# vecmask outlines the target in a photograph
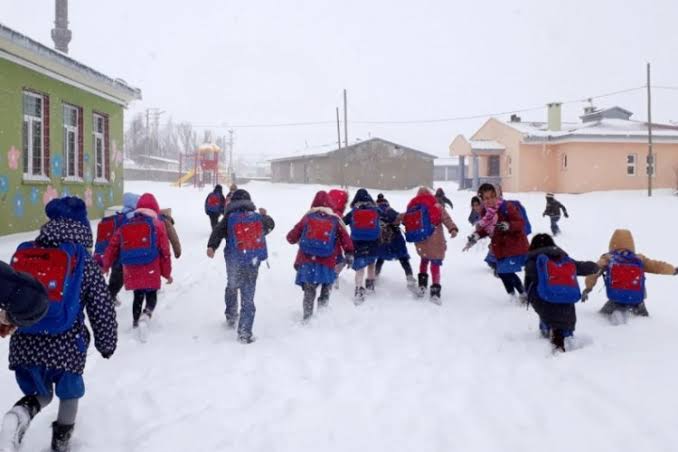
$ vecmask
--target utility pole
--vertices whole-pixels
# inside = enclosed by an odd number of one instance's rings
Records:
[[[347,91],[345,88],[343,92],[344,106],[344,129],[345,147],[348,147],[348,122],[347,117],[348,119],[347,110]]]
[[[231,184],[235,183],[234,171],[233,164],[233,159],[234,137],[234,130],[230,128],[229,133],[229,162],[228,169],[230,181]]]
[[[146,114],[146,141],[146,156],[150,155],[150,135],[151,137],[150,130],[150,109],[147,108],[145,112]]]
[[[339,107],[336,107],[336,119],[337,129],[338,145],[338,149],[341,149],[341,141],[340,122],[340,118]]]
[[[651,69],[649,61],[647,64],[647,90],[648,112],[648,147],[647,164],[648,186],[648,197],[652,197],[652,179],[655,169],[654,163],[653,148],[652,125],[651,95]]]

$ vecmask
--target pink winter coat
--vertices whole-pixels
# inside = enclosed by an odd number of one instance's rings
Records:
[[[170,246],[167,232],[163,221],[159,218],[158,213],[159,209],[154,209],[152,207],[158,207],[156,202],[151,208],[143,207],[137,208],[134,213],[136,215],[142,215],[153,218],[153,224],[156,230],[157,242],[159,253],[158,258],[149,264],[137,265],[123,265],[123,272],[124,285],[126,290],[159,290],[161,287],[161,276],[168,279],[171,275],[171,263]],[[108,271],[112,265],[118,258],[120,250],[121,234],[119,229],[113,236],[109,245],[104,255],[104,272]],[[142,201],[144,197],[139,200],[138,206],[143,206]]]

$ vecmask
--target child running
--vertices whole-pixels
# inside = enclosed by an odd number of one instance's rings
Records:
[[[45,208],[49,220],[41,229],[35,241],[20,245],[11,263],[15,270],[31,274],[46,287],[50,304],[47,314],[39,321],[31,326],[21,327],[10,337],[9,366],[15,373],[17,383],[24,395],[4,417],[0,434],[0,450],[14,451],[19,449],[23,438],[33,418],[52,401],[55,393],[60,402],[56,421],[52,423],[51,451],[64,452],[68,450],[77,414],[79,401],[85,394],[83,375],[91,336],[84,320],[86,313],[93,332],[95,347],[104,358],[109,359],[115,351],[117,343],[117,329],[116,314],[108,287],[99,267],[90,256],[88,250],[93,246],[93,237],[84,201],[74,196],[51,200]]]
[[[383,265],[386,260],[398,260],[405,274],[407,287],[412,291],[416,291],[416,281],[414,277],[406,242],[401,230],[400,225],[402,219],[399,213],[390,207],[388,200],[380,193],[377,197],[377,205],[380,211],[380,215],[382,219],[380,242],[377,253],[378,257],[376,264],[376,277],[378,278],[381,272]]]
[[[112,265],[119,259],[123,267],[124,286],[126,290],[133,291],[134,295],[133,308],[133,329],[138,328],[142,324],[144,328],[139,331],[140,339],[144,341],[145,329],[152,316],[157,304],[157,294],[161,286],[161,275],[169,285],[173,282],[169,240],[164,222],[159,217],[160,208],[156,199],[151,193],[145,193],[139,199],[136,210],[115,233],[104,256],[104,273],[108,272]]]
[[[407,205],[407,212],[402,216],[406,226],[406,233],[408,240],[415,243],[416,250],[421,259],[418,277],[418,283],[419,289],[418,296],[424,297],[428,286],[428,269],[430,264],[431,277],[430,300],[436,304],[441,304],[441,290],[440,269],[444,260],[447,248],[443,225],[453,239],[458,235],[458,228],[449,215],[428,188],[420,187],[417,194]]]
[[[263,208],[257,209],[246,190],[238,189],[232,193],[223,218],[213,230],[207,245],[207,257],[213,258],[223,239],[225,239],[224,257],[226,262],[227,284],[225,291],[226,317],[227,327],[234,328],[238,322],[237,332],[239,341],[245,345],[256,341],[252,332],[256,309],[254,299],[259,267],[262,261],[268,258],[265,236],[274,229],[275,223]],[[241,313],[238,313],[238,292],[240,292]]]
[[[337,276],[335,267],[338,255],[343,251],[346,255],[347,262],[352,262],[353,245],[342,219],[333,211],[331,201],[328,194],[324,191],[318,191],[315,196],[310,209],[288,234],[287,239],[290,244],[299,244],[299,249],[294,266],[297,274],[295,283],[302,287],[304,295],[303,300],[303,320],[308,320],[313,314],[317,288],[320,286],[320,294],[317,300],[319,309],[328,306],[331,288]]]
[[[552,234],[556,236],[561,233],[558,223],[561,217],[561,210],[565,218],[569,218],[567,210],[563,204],[556,200],[553,193],[546,193],[546,205],[545,209],[543,213],[543,217],[548,216],[550,219],[550,225]]]
[[[557,247],[552,237],[547,234],[537,234],[532,239],[525,267],[525,279],[524,283],[528,296],[528,301],[532,306],[539,316],[539,328],[543,337],[549,338],[555,350],[566,351],[565,340],[572,337],[576,324],[575,303],[581,299],[581,293],[576,277],[595,274],[600,269],[595,262],[582,262],[573,260],[561,249]],[[572,347],[571,340],[568,339],[568,346]]]
[[[364,302],[366,293],[375,294],[376,264],[380,233],[380,213],[372,197],[365,188],[360,188],[351,203],[351,210],[343,219],[345,223],[351,227],[351,238],[354,244],[355,256],[352,268],[355,270],[355,290],[354,301],[356,305]]]
[[[678,268],[668,263],[650,259],[636,252],[634,240],[631,231],[624,229],[619,229],[614,231],[609,244],[609,252],[602,255],[597,263],[602,271],[586,278],[586,288],[581,299],[586,300],[602,273],[604,278],[608,300],[599,312],[610,317],[611,322],[615,324],[624,323],[629,312],[639,316],[649,316],[645,303],[646,294],[645,281],[645,273],[649,273],[665,275],[678,275]]]

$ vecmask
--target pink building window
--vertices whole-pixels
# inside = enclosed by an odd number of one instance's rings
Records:
[[[629,176],[635,176],[636,174],[637,156],[636,154],[628,154],[627,156],[626,169],[626,174]]]

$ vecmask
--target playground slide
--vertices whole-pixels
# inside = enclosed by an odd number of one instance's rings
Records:
[[[191,170],[188,172],[183,176],[177,180],[178,181],[173,185],[181,187],[184,183],[188,182],[195,174],[195,170]]]

